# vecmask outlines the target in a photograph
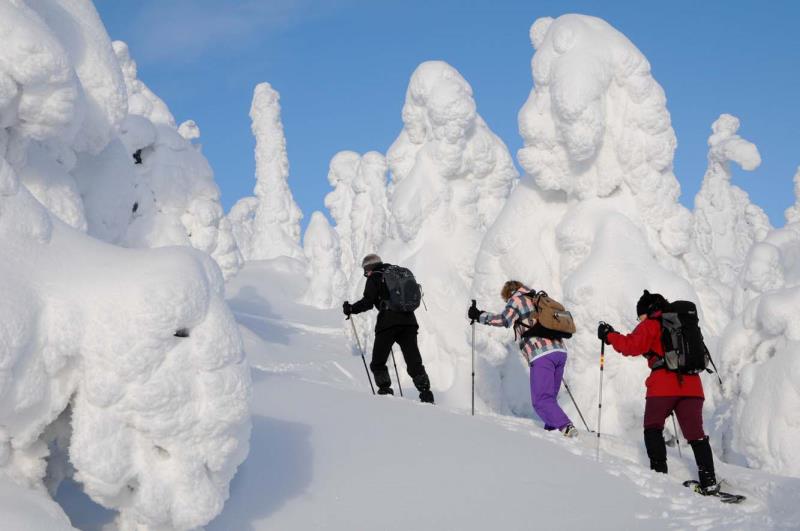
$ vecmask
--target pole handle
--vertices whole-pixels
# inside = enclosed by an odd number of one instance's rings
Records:
[[[476,308],[477,310],[477,304],[475,299],[473,299],[472,298],[471,303],[472,301],[471,308]],[[475,321],[474,319],[471,319],[470,324],[473,325]]]

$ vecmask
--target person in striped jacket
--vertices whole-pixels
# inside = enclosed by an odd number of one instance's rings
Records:
[[[517,280],[508,280],[501,289],[501,297],[507,303],[502,313],[494,314],[479,310],[475,307],[469,307],[468,318],[487,325],[508,328],[513,327],[522,354],[530,369],[530,384],[532,407],[544,423],[544,429],[549,430],[559,429],[567,438],[577,436],[577,430],[569,418],[559,405],[557,399],[568,355],[563,339],[550,339],[536,336],[524,337],[525,331],[536,323],[531,289]]]

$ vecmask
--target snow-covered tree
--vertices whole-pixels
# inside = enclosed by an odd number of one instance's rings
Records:
[[[221,270],[208,255],[190,248],[126,249],[102,241],[128,244],[137,198],[147,187],[150,203],[186,206],[169,212],[183,227],[170,223],[188,245],[187,225],[194,231],[195,244],[209,250],[217,192],[204,158],[174,130],[174,124],[156,124],[144,115],[129,115],[129,102],[136,102],[136,91],[127,89],[120,62],[91,2],[13,2],[0,2],[0,241],[4,252],[0,265],[0,462],[0,473],[26,487],[57,489],[59,480],[69,472],[93,500],[118,512],[119,529],[190,529],[204,525],[221,511],[232,476],[248,452],[250,378],[237,325],[224,302]],[[151,137],[139,147],[152,147],[146,173],[133,172],[134,161],[125,146],[126,132]],[[154,238],[159,231],[153,214],[151,227],[140,227],[140,235]],[[163,168],[176,164],[183,166],[168,173]]]
[[[517,156],[526,172],[483,241],[475,266],[476,276],[472,291],[483,309],[501,308],[499,290],[505,280],[518,279],[532,288],[547,291],[571,309],[579,331],[567,344],[571,354],[567,378],[579,403],[589,404],[596,399],[599,345],[595,332],[598,320],[606,320],[624,332],[636,324],[635,305],[644,288],[662,293],[669,299],[698,299],[691,285],[683,278],[682,255],[691,247],[691,214],[678,203],[679,185],[671,169],[676,142],[663,90],[652,76],[647,58],[623,35],[601,19],[580,15],[565,15],[556,19],[540,18],[532,26],[530,36],[536,52],[532,60],[534,87],[519,114],[519,127],[524,143]],[[480,330],[476,349],[480,354],[479,396],[489,409],[531,415],[526,366],[508,333]],[[607,355],[604,399],[615,405],[603,418],[604,431],[640,433],[643,384],[648,371],[644,364]]]
[[[735,299],[739,313],[729,324],[720,338],[718,351],[724,356],[718,365],[724,382],[724,399],[715,428],[722,436],[724,459],[730,462],[744,461],[747,465],[785,475],[800,476],[800,464],[796,458],[796,448],[800,438],[800,425],[795,421],[800,402],[800,328],[797,316],[800,300],[800,222],[790,218],[783,228],[773,230],[761,241],[754,244],[743,267]]]
[[[255,89],[250,112],[253,133],[256,139],[255,157],[257,182],[254,191],[255,198],[249,197],[241,199],[232,209],[230,217],[236,239],[246,260],[262,260],[285,256],[302,260],[303,254],[300,244],[300,221],[303,215],[295,202],[288,184],[289,164],[280,112],[279,93],[268,83],[259,83]]]
[[[800,167],[798,167],[794,177],[794,190],[796,199],[794,204],[785,211],[785,216],[787,223],[792,223],[800,221]]]
[[[441,391],[455,388],[460,406],[468,400],[468,377],[462,372],[468,364],[469,351],[462,346],[463,312],[454,308],[454,302],[461,297],[468,305],[467,292],[473,276],[472,266],[485,231],[493,221],[518,176],[506,147],[477,113],[471,87],[453,67],[439,60],[420,64],[411,77],[402,114],[404,127],[388,152],[387,158],[392,178],[388,201],[390,217],[389,237],[380,247],[379,253],[385,261],[409,267],[422,285],[428,310],[416,312],[420,324],[420,344],[433,387]],[[365,226],[353,224],[350,230],[355,234],[363,230]],[[441,403],[450,399],[443,395]],[[363,220],[350,223],[367,223]]]
[[[125,43],[116,40],[113,45],[124,75],[127,90],[130,95],[128,106],[129,114],[121,125],[121,138],[127,149],[129,162],[134,161],[135,200],[126,212],[130,225],[120,244],[136,247],[157,247],[171,245],[189,245],[210,254],[217,262],[227,279],[241,268],[241,256],[220,202],[220,192],[213,178],[213,171],[201,151],[201,145],[191,143],[200,136],[199,127],[191,120],[178,128],[166,105],[137,78],[137,68]],[[107,211],[107,202],[97,200],[96,210]],[[93,189],[101,188],[95,181]]]
[[[387,172],[387,164],[384,156],[376,152],[369,152],[361,156],[353,151],[344,151],[336,154],[331,161],[328,179],[334,190],[325,197],[325,204],[336,223],[336,231],[340,238],[342,251],[341,268],[349,282],[354,285],[358,284],[356,277],[361,275],[360,263],[364,256],[377,250],[388,235]]]
[[[323,213],[317,211],[312,214],[311,219],[304,236],[304,253],[308,264],[307,275],[309,282],[303,299],[306,304],[321,308],[332,308],[341,302],[344,298],[346,287],[346,279],[340,268],[341,254],[338,235],[331,226]]]
[[[754,243],[763,240],[771,228],[768,218],[761,208],[752,204],[746,192],[731,183],[730,162],[738,163],[744,170],[751,171],[758,167],[761,161],[757,147],[737,134],[740,124],[738,118],[724,113],[712,125],[713,134],[709,137],[708,167],[704,176],[702,187],[695,198],[694,223],[695,242],[696,248],[686,256],[690,274],[704,307],[716,308],[722,311],[707,312],[706,317],[709,331],[718,336],[736,311],[732,304],[733,287],[740,274],[748,253]]]

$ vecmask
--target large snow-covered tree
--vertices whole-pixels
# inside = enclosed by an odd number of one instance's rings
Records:
[[[740,274],[748,253],[754,243],[763,240],[771,228],[768,218],[761,208],[751,203],[747,193],[731,183],[731,162],[735,162],[745,170],[752,171],[760,165],[761,160],[756,145],[738,136],[739,120],[734,116],[723,114],[712,124],[712,134],[709,138],[708,167],[705,173],[702,186],[695,198],[694,221],[694,248],[686,256],[690,276],[704,307],[717,310],[706,313],[706,324],[712,335],[718,335],[733,316],[736,309],[733,305],[733,289]]]
[[[429,61],[418,66],[410,80],[402,113],[403,129],[388,151],[387,158],[391,176],[388,204],[390,219],[388,237],[380,247],[379,253],[385,261],[409,267],[423,286],[426,309],[416,312],[420,323],[420,344],[434,389],[453,391],[436,400],[464,405],[468,399],[469,391],[467,375],[469,352],[464,346],[463,312],[458,309],[457,300],[468,304],[467,292],[473,277],[472,266],[483,236],[495,218],[518,176],[506,146],[490,129],[478,113],[471,87],[455,68],[441,61]],[[361,226],[351,226],[353,233],[361,230]]]
[[[229,215],[237,242],[246,260],[262,260],[285,256],[302,260],[303,254],[300,244],[300,222],[302,214],[293,197],[288,184],[289,164],[283,127],[281,120],[280,95],[269,83],[260,83],[255,88],[250,111],[253,133],[256,139],[255,157],[256,165],[256,184],[253,197],[243,198],[233,207]]]
[[[499,290],[505,280],[518,279],[534,289],[546,290],[572,310],[579,331],[569,342],[570,360],[567,378],[579,403],[588,404],[596,399],[599,344],[595,332],[598,320],[606,320],[625,332],[636,324],[635,305],[643,289],[660,292],[670,299],[698,299],[689,282],[684,279],[682,257],[691,245],[691,213],[678,203],[680,188],[671,168],[676,141],[662,89],[653,77],[646,57],[623,35],[601,19],[579,14],[535,20],[529,35],[536,51],[531,62],[534,85],[519,115],[519,129],[525,144],[517,156],[526,173],[483,241],[475,266],[476,276],[471,292],[488,309],[500,308]],[[480,355],[479,395],[489,409],[531,415],[526,367],[508,333],[480,330],[477,349]],[[648,371],[644,363],[607,356],[604,398],[615,405],[602,417],[605,431],[639,433],[643,383]]]
[[[224,301],[220,234],[217,190],[204,157],[169,123],[168,110],[132,76],[136,68],[112,44],[90,1],[0,2],[0,240],[4,251],[0,266],[0,455],[0,472],[25,487],[58,489],[59,480],[70,473],[94,501],[117,511],[119,529],[192,529],[206,524],[221,511],[233,475],[248,453],[250,377],[238,328]],[[136,169],[130,146],[139,136],[143,169]],[[162,245],[174,245],[165,249],[133,249],[120,247]],[[220,261],[219,265],[191,245],[202,248]],[[143,238],[132,242],[133,232]]]

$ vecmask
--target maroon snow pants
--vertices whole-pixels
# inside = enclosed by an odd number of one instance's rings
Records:
[[[644,429],[663,429],[667,417],[674,411],[683,434],[687,441],[695,441],[706,437],[703,428],[702,411],[704,399],[699,397],[647,397],[644,416]]]

